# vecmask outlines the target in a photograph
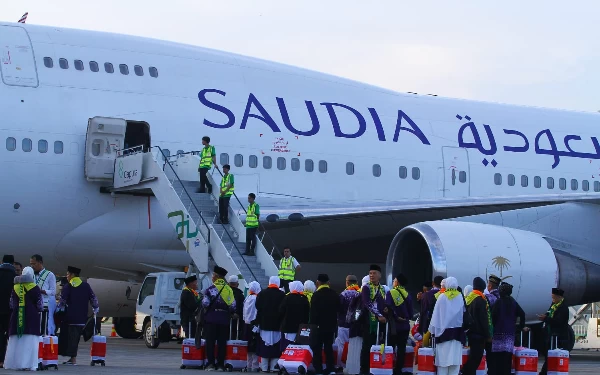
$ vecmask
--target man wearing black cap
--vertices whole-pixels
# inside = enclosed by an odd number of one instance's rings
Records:
[[[184,279],[185,285],[186,285],[183,289],[180,298],[180,314],[181,324],[185,333],[186,338],[195,338],[196,328],[195,314],[201,302],[201,297],[197,291],[198,287],[197,277],[195,274]]]
[[[393,282],[393,288],[386,295],[386,306],[388,310],[388,319],[394,323],[390,325],[390,334],[395,340],[390,340],[392,345],[396,346],[396,355],[398,359],[405,359],[407,341],[410,333],[410,321],[413,315],[412,299],[405,288],[408,282],[407,278],[404,274],[400,273],[395,278]],[[403,360],[397,360],[394,374],[400,375],[404,366]]]
[[[546,313],[542,315],[538,315],[539,320],[545,323],[544,324],[546,339],[545,356],[546,360],[539,375],[547,375],[547,352],[550,347],[555,347],[556,343],[556,338],[558,338],[558,348],[566,348],[569,344],[569,312],[568,307],[564,302],[564,291],[559,288],[552,288],[552,304]]]
[[[10,255],[4,255],[2,265],[0,265],[0,367],[4,366],[3,365],[7,347],[8,335],[8,329],[10,321],[10,316],[11,312],[10,307],[10,300],[14,284],[14,279],[16,275],[15,269],[12,263],[14,263],[14,256]]]
[[[362,329],[363,335],[363,342],[361,350],[360,368],[361,374],[370,374],[370,350],[371,346],[377,344],[377,332],[379,324],[383,327],[387,320],[384,316],[385,302],[385,288],[380,284],[381,276],[381,268],[377,265],[371,265],[369,273],[369,283],[363,286],[361,292],[362,303],[366,310],[362,317],[363,321],[363,325]],[[382,328],[381,332],[385,332]]]
[[[485,292],[485,294],[489,302],[491,308],[493,306],[498,298],[500,298],[498,288],[501,282],[501,279],[497,276],[493,274],[489,276],[487,288]]]
[[[329,276],[326,274],[319,274],[317,280],[317,290],[313,295],[311,302],[310,315],[310,323],[316,325],[318,329],[317,335],[313,336],[313,342],[310,344],[313,352],[313,364],[316,374],[328,374],[335,371],[335,364],[337,360],[333,354],[333,347],[334,337],[337,330],[337,314],[340,308],[340,302],[338,294],[329,287]],[[322,347],[326,358],[326,369],[323,373]]]
[[[233,290],[227,283],[225,279],[228,271],[223,268],[215,265],[212,278],[214,284],[205,290],[202,305],[205,310],[203,327],[206,344],[207,366],[206,371],[213,371],[220,368],[224,370],[224,365],[227,339],[230,331],[230,320],[236,309],[236,304]],[[217,358],[215,358],[215,343],[218,345]]]
[[[419,333],[424,336],[428,331],[430,322],[437,299],[435,297],[436,293],[440,292],[441,287],[441,283],[443,280],[443,276],[436,276],[433,281],[432,284],[433,287],[428,291],[422,295],[421,302],[421,309],[419,321]]]
[[[94,314],[98,314],[99,308],[98,301],[89,284],[80,279],[81,270],[75,267],[69,266],[67,272],[67,277],[68,283],[64,286],[62,290],[58,307],[58,311],[66,311],[66,324],[68,324],[68,336],[66,345],[59,338],[59,354],[65,356],[70,356],[69,360],[63,363],[67,365],[75,365],[80,338],[84,327],[88,318],[88,304],[92,305]]]
[[[465,299],[469,313],[473,319],[473,323],[467,334],[469,341],[470,350],[468,359],[463,369],[463,375],[475,375],[481,361],[487,343],[491,343],[492,336],[491,315],[491,308],[483,293],[486,288],[486,283],[482,278],[477,277],[473,279],[473,290]],[[491,351],[489,351],[488,360],[492,358]],[[487,366],[491,369],[495,366],[491,365]]]

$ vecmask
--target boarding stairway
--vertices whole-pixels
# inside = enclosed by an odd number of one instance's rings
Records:
[[[216,188],[212,195],[205,193],[197,193],[198,186],[197,157],[190,153],[177,155],[173,157],[166,156],[160,147],[155,146],[148,152],[143,152],[141,148],[136,148],[120,151],[115,161],[115,170],[111,192],[121,194],[152,193],[160,204],[192,260],[194,266],[201,273],[209,273],[209,260],[229,270],[229,275],[238,275],[240,282],[240,288],[246,288],[250,281],[258,281],[263,287],[267,287],[269,276],[276,275],[278,270],[271,255],[266,250],[260,241],[257,240],[256,257],[242,256],[245,249],[245,231],[241,218],[230,209],[230,225],[220,224],[218,218],[218,183],[211,181]]]

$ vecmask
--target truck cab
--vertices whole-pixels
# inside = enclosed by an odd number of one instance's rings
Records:
[[[136,329],[141,331],[146,345],[150,348],[157,348],[161,342],[167,342],[181,337],[180,328],[180,297],[185,284],[186,273],[182,272],[160,272],[148,274],[145,279],[138,295],[136,306]],[[199,291],[200,293],[208,287],[211,283],[210,274],[199,274],[198,279]]]

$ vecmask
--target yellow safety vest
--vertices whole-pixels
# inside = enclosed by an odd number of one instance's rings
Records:
[[[295,269],[293,266],[294,260],[293,256],[288,259],[286,259],[285,257],[280,260],[280,264],[279,268],[278,277],[283,280],[288,280],[293,281],[295,277]]]
[[[248,207],[246,219],[246,227],[249,228],[258,228],[259,224],[258,218],[256,214],[255,213],[255,209],[256,203],[251,203]]]
[[[203,147],[201,154],[201,158],[199,166],[199,168],[208,169],[212,166],[212,162],[214,154],[214,148],[213,146]]]
[[[232,177],[232,174],[229,173],[222,178],[221,182],[221,186],[220,186],[222,190],[225,190],[230,182]],[[233,183],[232,185],[228,191],[222,196],[226,197],[230,197],[232,196],[234,192],[234,188]]]

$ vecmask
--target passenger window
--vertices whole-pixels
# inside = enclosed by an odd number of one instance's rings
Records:
[[[110,74],[114,73],[114,68],[112,63],[107,63],[109,62],[105,63],[104,62],[105,71],[106,73],[110,73]]]
[[[467,179],[466,171],[460,171],[459,176],[459,180],[461,183],[465,183]]]
[[[399,177],[402,179],[406,179],[407,177],[407,168],[405,166],[401,166],[399,169]]]
[[[25,152],[31,152],[32,148],[32,143],[31,139],[27,138],[24,138],[22,141],[22,150]]]
[[[141,66],[137,65],[134,66],[134,71],[137,76],[143,76],[144,74],[143,68]]]
[[[59,61],[59,65],[61,69],[68,69],[69,66],[68,61],[68,60],[64,58],[60,58]]]
[[[127,65],[125,64],[120,64],[119,67],[120,71],[122,75],[127,75],[129,74],[129,70]]]
[[[9,151],[15,151],[16,147],[16,139],[12,137],[8,137],[6,140],[6,149]]]
[[[53,68],[53,59],[50,57],[44,57],[44,63],[45,67],[49,68]]]
[[[84,70],[84,66],[83,61],[79,60],[75,60],[74,63],[75,69],[79,71],[83,71]]]
[[[524,175],[522,175],[521,178],[521,186],[523,187],[527,187],[528,185],[528,176]]]
[[[95,156],[99,156],[100,154],[101,146],[101,142],[97,140],[92,143],[92,155]]]
[[[534,187],[537,188],[541,188],[541,177],[539,176],[535,176],[534,179]]]
[[[220,164],[222,165],[229,164],[229,155],[226,153],[221,153],[220,156]]]
[[[154,78],[157,78],[158,76],[158,71],[156,67],[150,67],[149,70],[150,76]]]
[[[566,179],[564,178],[560,178],[559,181],[559,189],[562,190],[566,190]]]
[[[250,155],[249,158],[249,167],[252,168],[257,168],[258,164],[258,160],[257,156],[253,155]]]
[[[324,160],[320,160],[319,163],[319,172],[322,173],[326,173],[327,171],[327,162]]]
[[[571,182],[571,190],[575,191],[578,190],[578,180],[574,179],[572,179]]]
[[[99,67],[98,63],[94,61],[90,61],[89,64],[90,70],[93,72],[99,72]]]
[[[594,181],[594,191],[596,192],[600,192],[600,181]]]
[[[48,142],[45,140],[39,140],[38,143],[38,152],[43,153],[47,153],[48,149]]]
[[[501,185],[502,183],[502,175],[500,173],[496,173],[494,176],[494,183],[497,185]]]
[[[156,284],[156,277],[147,277],[142,287],[140,292],[138,304],[142,305],[145,299],[150,296],[153,296]]]
[[[412,176],[413,180],[419,180],[420,178],[420,169],[417,167],[413,167],[412,170]]]
[[[346,171],[347,175],[353,175],[354,173],[354,163],[350,162],[347,162],[346,165]]]
[[[381,175],[381,166],[378,164],[374,164],[372,168],[372,170],[373,176],[378,177],[382,176]]]
[[[285,170],[286,166],[286,159],[282,157],[278,157],[277,160],[277,168],[280,170]]]
[[[54,144],[54,153],[57,154],[62,154],[64,149],[63,142],[61,141],[55,141]]]
[[[271,169],[272,165],[272,158],[269,156],[264,156],[263,159],[263,168],[266,169]]]
[[[508,177],[508,185],[510,186],[514,186],[515,184],[515,176],[513,174],[509,174]]]
[[[547,188],[550,189],[554,189],[554,179],[552,177],[548,177],[547,180]]]
[[[239,154],[236,154],[234,157],[234,163],[236,167],[242,167],[243,165],[243,155]]]
[[[291,163],[291,169],[294,171],[299,171],[300,169],[300,160],[297,158],[292,158]]]
[[[587,180],[583,180],[582,183],[582,187],[583,191],[589,191],[589,181]]]
[[[314,170],[314,163],[312,159],[306,159],[305,162],[305,171],[309,172],[313,172]]]

